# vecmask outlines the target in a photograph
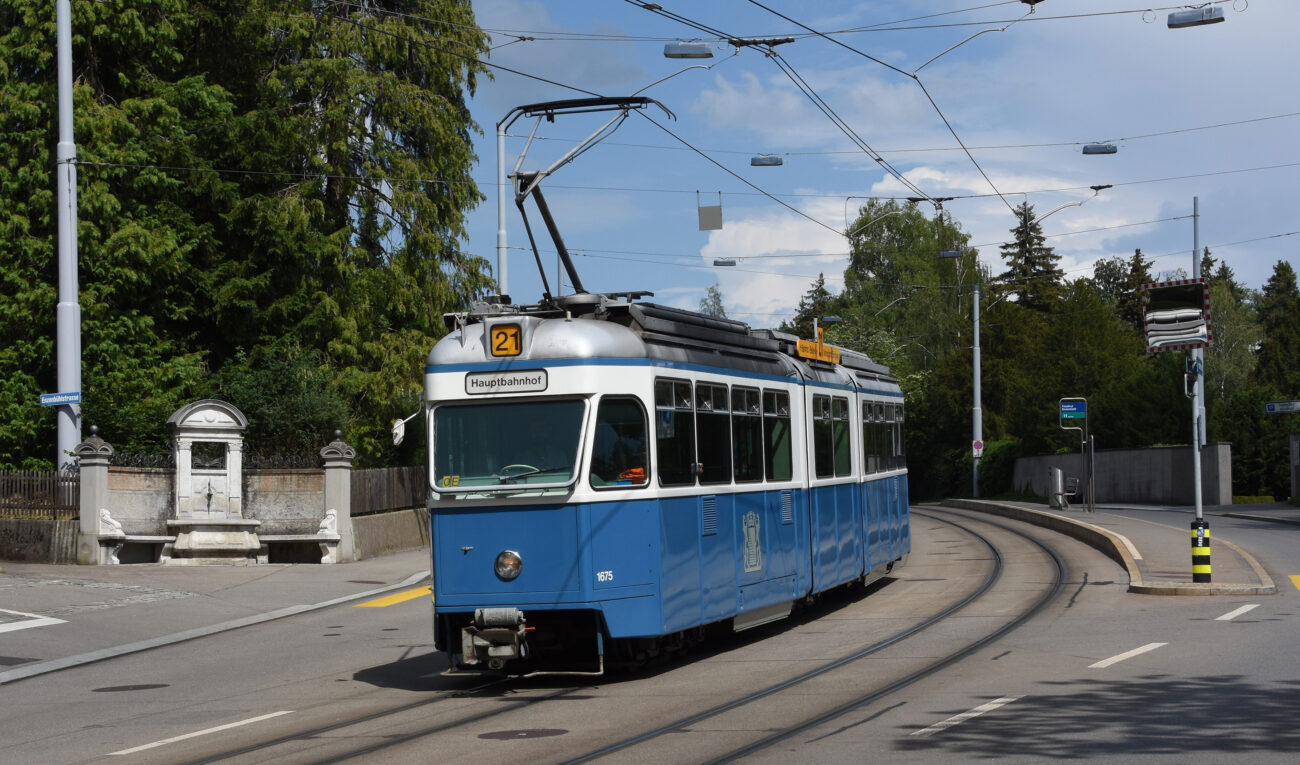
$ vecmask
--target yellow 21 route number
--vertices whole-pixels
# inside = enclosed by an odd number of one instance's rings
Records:
[[[520,326],[516,324],[503,324],[492,327],[490,332],[491,352],[493,356],[518,356],[522,350],[522,339]]]

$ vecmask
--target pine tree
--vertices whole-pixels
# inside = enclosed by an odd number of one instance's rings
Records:
[[[1025,201],[1015,209],[1019,222],[1011,231],[1013,240],[1000,246],[1002,257],[1008,261],[1008,269],[997,278],[1011,294],[1016,295],[1020,305],[1037,311],[1047,311],[1056,306],[1065,295],[1064,274],[1058,265],[1060,258],[1051,247],[1045,246],[1045,238],[1039,225],[1033,218],[1033,207]]]
[[[813,327],[814,319],[820,320],[832,312],[835,298],[825,287],[824,274],[820,273],[806,293],[801,298],[797,312],[793,320],[783,323],[780,330],[793,333],[803,338],[813,339]]]
[[[1123,288],[1120,293],[1118,308],[1120,318],[1130,327],[1140,332],[1143,327],[1141,299],[1140,292],[1143,285],[1152,282],[1150,270],[1153,261],[1145,259],[1140,248],[1137,248],[1128,263],[1128,267]]]
[[[1257,309],[1263,334],[1263,339],[1258,353],[1254,376],[1256,384],[1271,386],[1283,395],[1293,396],[1300,393],[1300,290],[1297,286],[1296,272],[1287,261],[1278,261],[1270,278],[1262,290]]]

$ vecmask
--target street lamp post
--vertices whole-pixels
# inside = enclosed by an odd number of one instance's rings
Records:
[[[69,470],[76,466],[73,450],[80,441],[81,345],[81,321],[78,292],[76,176],[76,150],[73,127],[71,0],[58,0],[56,7],[58,109],[59,138],[56,157],[57,190],[56,211],[58,238],[58,302],[56,308],[56,352],[58,393],[76,394],[74,402],[59,405],[57,411],[56,469]]]
[[[980,330],[980,287],[977,277],[973,285],[973,354],[972,359],[973,377],[972,444],[973,467],[972,472],[972,494],[974,498],[979,498],[979,461],[981,457],[982,435],[982,408]],[[940,251],[940,258],[958,260],[963,254],[957,250]]]

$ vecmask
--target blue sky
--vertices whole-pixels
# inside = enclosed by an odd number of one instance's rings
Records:
[[[1009,207],[1028,199],[1039,213],[1076,201],[1041,222],[1069,277],[1089,276],[1095,260],[1143,251],[1158,271],[1192,270],[1192,198],[1199,198],[1200,240],[1249,287],[1262,287],[1278,259],[1296,264],[1300,238],[1300,151],[1295,137],[1300,130],[1300,1],[1240,0],[1218,3],[1226,22],[1187,29],[1167,29],[1168,5],[1152,11],[1126,0],[1043,0],[1030,15],[1026,3],[967,0],[760,0],[660,0],[663,9],[732,36],[797,38],[775,49],[872,150],[926,195],[960,197],[945,204],[995,273],[1005,270],[997,249],[1017,222]],[[847,260],[846,226],[867,198],[914,195],[834,126],[761,49],[736,50],[714,36],[621,0],[473,0],[478,23],[493,36],[491,63],[600,95],[627,95],[697,62],[712,68],[687,70],[645,91],[677,116],[650,115],[682,140],[635,114],[611,137],[556,172],[542,186],[588,291],[650,290],[654,302],[695,309],[708,286],[718,283],[729,315],[761,328],[787,319],[819,272],[837,292]],[[482,80],[471,107],[481,128],[474,176],[489,199],[471,214],[467,249],[496,263],[496,123],[514,106],[585,94],[497,69],[492,80]],[[522,168],[541,169],[608,118],[582,114],[542,123]],[[508,203],[508,290],[516,302],[534,302],[543,289],[513,200]],[[662,55],[666,41],[703,40],[715,43],[713,60],[669,60]],[[698,231],[697,205],[720,202],[725,226],[719,231]],[[511,127],[506,164],[513,168],[533,121],[520,119]],[[1083,156],[1081,145],[1096,140],[1116,143],[1115,155]],[[781,154],[781,167],[750,167],[755,154]],[[543,238],[544,258],[553,286],[556,265],[551,243]],[[717,257],[738,258],[736,268],[713,267]],[[780,199],[769,199],[717,165]],[[975,158],[962,152],[944,117]],[[1088,186],[1112,184],[1095,197]],[[831,37],[809,35],[801,24]]]

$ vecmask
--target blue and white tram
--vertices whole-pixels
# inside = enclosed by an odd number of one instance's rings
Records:
[[[911,549],[902,430],[904,407],[900,388],[885,368],[862,356],[726,320],[635,301],[636,295],[578,295],[539,306],[480,304],[468,314],[448,315],[451,331],[429,354],[426,373],[435,641],[455,669],[603,671],[607,656],[630,661],[690,643],[710,624],[743,629],[784,617],[802,600],[837,586],[882,575]]]

